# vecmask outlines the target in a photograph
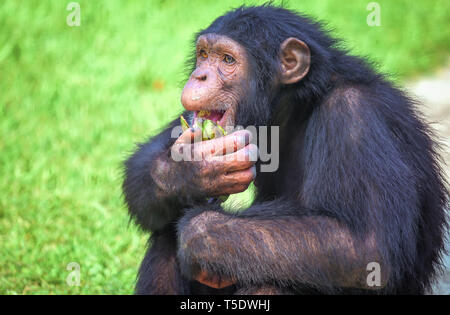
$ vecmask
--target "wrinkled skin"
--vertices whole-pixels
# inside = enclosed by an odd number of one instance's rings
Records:
[[[196,48],[197,60],[196,68],[185,85],[181,97],[181,101],[185,109],[190,111],[211,110],[225,110],[225,114],[219,123],[222,127],[234,125],[234,113],[245,87],[248,71],[248,64],[245,49],[233,40],[223,36],[212,34],[208,34],[198,37]]]

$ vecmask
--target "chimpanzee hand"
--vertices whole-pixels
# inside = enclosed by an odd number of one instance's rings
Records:
[[[206,271],[202,270],[195,278],[195,280],[203,284],[204,285],[217,289],[221,289],[232,285],[236,283],[235,281],[225,278],[220,277],[220,276],[214,274],[210,274]]]
[[[151,174],[154,181],[165,194],[178,194],[199,197],[211,197],[238,193],[244,191],[256,176],[255,164],[257,153],[257,146],[251,143],[251,132],[244,130],[240,130],[226,136],[201,142],[201,128],[189,128],[174,143],[168,155],[161,156],[156,162]]]

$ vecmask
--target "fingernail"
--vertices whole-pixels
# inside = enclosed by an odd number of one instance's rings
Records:
[[[245,134],[247,135],[242,135],[237,137],[237,141],[240,146],[245,146],[247,143],[247,136],[249,135]]]
[[[257,174],[256,173],[256,168],[254,165],[251,169],[251,170],[253,174],[253,179],[255,179]]]

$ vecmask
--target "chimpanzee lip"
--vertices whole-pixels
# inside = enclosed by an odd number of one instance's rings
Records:
[[[222,126],[224,115],[226,111],[224,110],[201,110],[199,111],[195,111],[194,114],[194,120],[197,118],[201,118],[210,120],[217,124],[218,124]]]

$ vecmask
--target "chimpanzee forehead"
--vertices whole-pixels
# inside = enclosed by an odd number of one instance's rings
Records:
[[[245,54],[245,48],[237,42],[227,36],[213,33],[206,33],[208,34],[203,34],[198,37],[197,42],[197,47],[207,47],[210,49],[218,51],[227,51],[232,50],[239,54]]]

